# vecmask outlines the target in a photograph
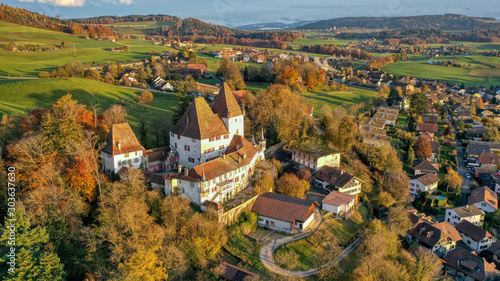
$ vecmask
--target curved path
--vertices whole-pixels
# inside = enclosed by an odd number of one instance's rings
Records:
[[[320,267],[305,271],[292,271],[284,269],[275,264],[273,258],[273,253],[276,249],[285,244],[298,240],[305,238],[310,235],[314,231],[307,231],[302,233],[295,235],[276,239],[275,241],[262,246],[260,253],[260,259],[267,269],[277,274],[278,274],[290,277],[295,277],[299,278],[311,276],[319,273],[321,270],[330,268],[334,266],[346,257],[350,253],[360,244],[362,240],[362,235],[355,240],[339,254],[336,258],[321,266]]]

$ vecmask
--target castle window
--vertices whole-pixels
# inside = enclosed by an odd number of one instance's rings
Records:
[[[174,144],[174,145],[177,150],[177,143]]]
[[[190,146],[186,145],[184,147],[185,151],[190,151]]]
[[[197,140],[193,138],[191,140],[192,142],[196,142]]]
[[[177,139],[180,139],[180,135],[177,135]]]
[[[221,138],[221,136],[217,136],[216,139],[216,140],[220,140]]]
[[[188,160],[190,163],[194,163],[195,162],[194,159],[195,158],[189,157]]]
[[[222,145],[218,147],[220,148],[218,149],[223,149],[224,147],[224,145]]]
[[[129,153],[125,153],[125,158],[128,158],[130,156]]]
[[[224,139],[228,139],[229,137],[229,135],[224,135]]]
[[[171,133],[171,137],[175,137],[175,135],[172,131]]]

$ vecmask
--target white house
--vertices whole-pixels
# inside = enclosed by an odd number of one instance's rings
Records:
[[[456,229],[448,223],[444,222],[437,224],[431,224],[427,222],[423,222],[416,225],[413,229],[409,231],[407,236],[410,240],[415,242],[420,245],[421,248],[425,250],[441,257],[447,254],[448,252],[456,247],[456,243],[462,239],[460,235]]]
[[[362,180],[356,177],[349,172],[343,170],[337,167],[332,167],[327,165],[323,165],[313,176],[313,181],[315,185],[327,191],[336,190],[343,193],[347,193],[352,195],[356,195],[361,193]]]
[[[258,213],[258,226],[270,229],[275,231],[287,233],[306,230],[314,218],[315,207],[319,205],[316,202],[297,198],[279,194],[269,192],[263,194],[258,197],[251,211]]]
[[[322,200],[322,210],[333,213],[336,217],[340,217],[347,218],[349,217],[355,205],[356,200],[356,196],[345,193],[339,192],[334,190]]]
[[[123,123],[119,124],[113,124],[106,138],[103,149],[100,151],[102,158],[102,166],[104,171],[108,173],[117,173],[123,167],[131,167],[138,168],[141,166],[144,147],[140,145],[140,144],[128,123]]]
[[[445,221],[449,223],[454,226],[458,225],[462,220],[466,220],[477,226],[482,227],[484,220],[484,212],[480,210],[480,209],[473,205],[468,205],[454,208],[446,209]]]
[[[421,174],[411,177],[409,185],[410,195],[418,198],[419,194],[419,193],[426,192],[431,193],[436,190],[438,185],[439,179],[436,175],[430,173],[428,174]]]
[[[488,212],[490,213],[498,211],[498,201],[497,194],[488,187],[485,186],[483,187],[472,190],[470,195],[468,199],[468,204],[475,206],[484,212]]]
[[[460,234],[464,243],[472,249],[478,253],[489,248],[492,244],[496,242],[496,240],[490,233],[483,229],[473,224],[466,220],[463,220],[455,227]]]
[[[323,144],[314,142],[310,142],[308,143],[302,143],[295,145],[291,147],[292,153],[292,161],[299,164],[304,166],[313,170],[317,170],[326,165],[333,167],[340,167],[340,156],[341,152],[335,149],[329,147]]]

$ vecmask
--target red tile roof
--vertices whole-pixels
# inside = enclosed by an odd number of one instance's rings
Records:
[[[498,197],[496,193],[489,188],[485,186],[483,187],[472,190],[470,195],[468,199],[468,205],[472,205],[479,202],[483,202],[483,201],[491,205],[494,209],[498,209]]]
[[[189,106],[184,114],[178,122],[170,131],[176,134],[200,140],[223,135],[229,134],[229,133],[222,120],[217,115],[213,113],[209,106],[203,97],[201,97],[193,100],[193,101]]]
[[[185,67],[189,70],[207,70],[207,69],[206,65],[202,64],[187,64],[187,67]]]
[[[325,197],[322,201],[323,204],[329,204],[335,206],[348,205],[355,200],[356,196],[345,193],[339,192],[334,190],[334,191],[329,192],[331,193]]]
[[[223,87],[220,90],[211,108],[213,112],[223,118],[228,118],[228,116],[233,117],[242,116],[243,114],[240,107],[237,102],[227,83],[224,83]]]
[[[416,130],[420,132],[428,132],[437,133],[438,131],[438,124],[434,123],[418,123],[417,126]]]
[[[500,165],[500,156],[495,153],[487,152],[482,152],[479,156],[479,161],[482,165],[483,164]]]
[[[256,212],[260,215],[292,223],[297,221],[304,222],[313,214],[315,205],[319,205],[315,202],[311,201],[288,196],[269,192],[263,194],[258,197],[252,209],[253,212]]]
[[[414,163],[414,165],[413,169],[416,170],[433,171],[437,172],[439,171],[439,167],[437,163],[434,163],[432,162],[428,159],[424,159],[420,160],[416,160]]]
[[[232,92],[237,102],[240,104],[243,102],[243,98],[250,92],[246,90],[236,90]]]
[[[113,124],[106,138],[104,148],[101,150],[104,152],[112,155],[116,155],[144,150],[144,147],[140,145],[140,144],[130,126],[128,123],[123,123],[119,124]]]
[[[440,222],[442,223],[435,224],[434,227],[440,229],[441,231],[441,239],[445,238],[449,238],[454,241],[458,241],[463,239],[462,238],[456,229],[452,225],[447,222]]]

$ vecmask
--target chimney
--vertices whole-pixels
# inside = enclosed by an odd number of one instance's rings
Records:
[[[238,163],[241,163],[241,158],[238,154]]]
[[[178,165],[178,173],[180,174],[182,170],[182,165]]]
[[[188,176],[188,169],[186,168],[184,168],[184,176]]]
[[[242,157],[244,159],[248,158],[247,157],[246,153],[244,153]]]
[[[120,151],[121,149],[121,143],[119,142],[117,142],[117,147]]]

